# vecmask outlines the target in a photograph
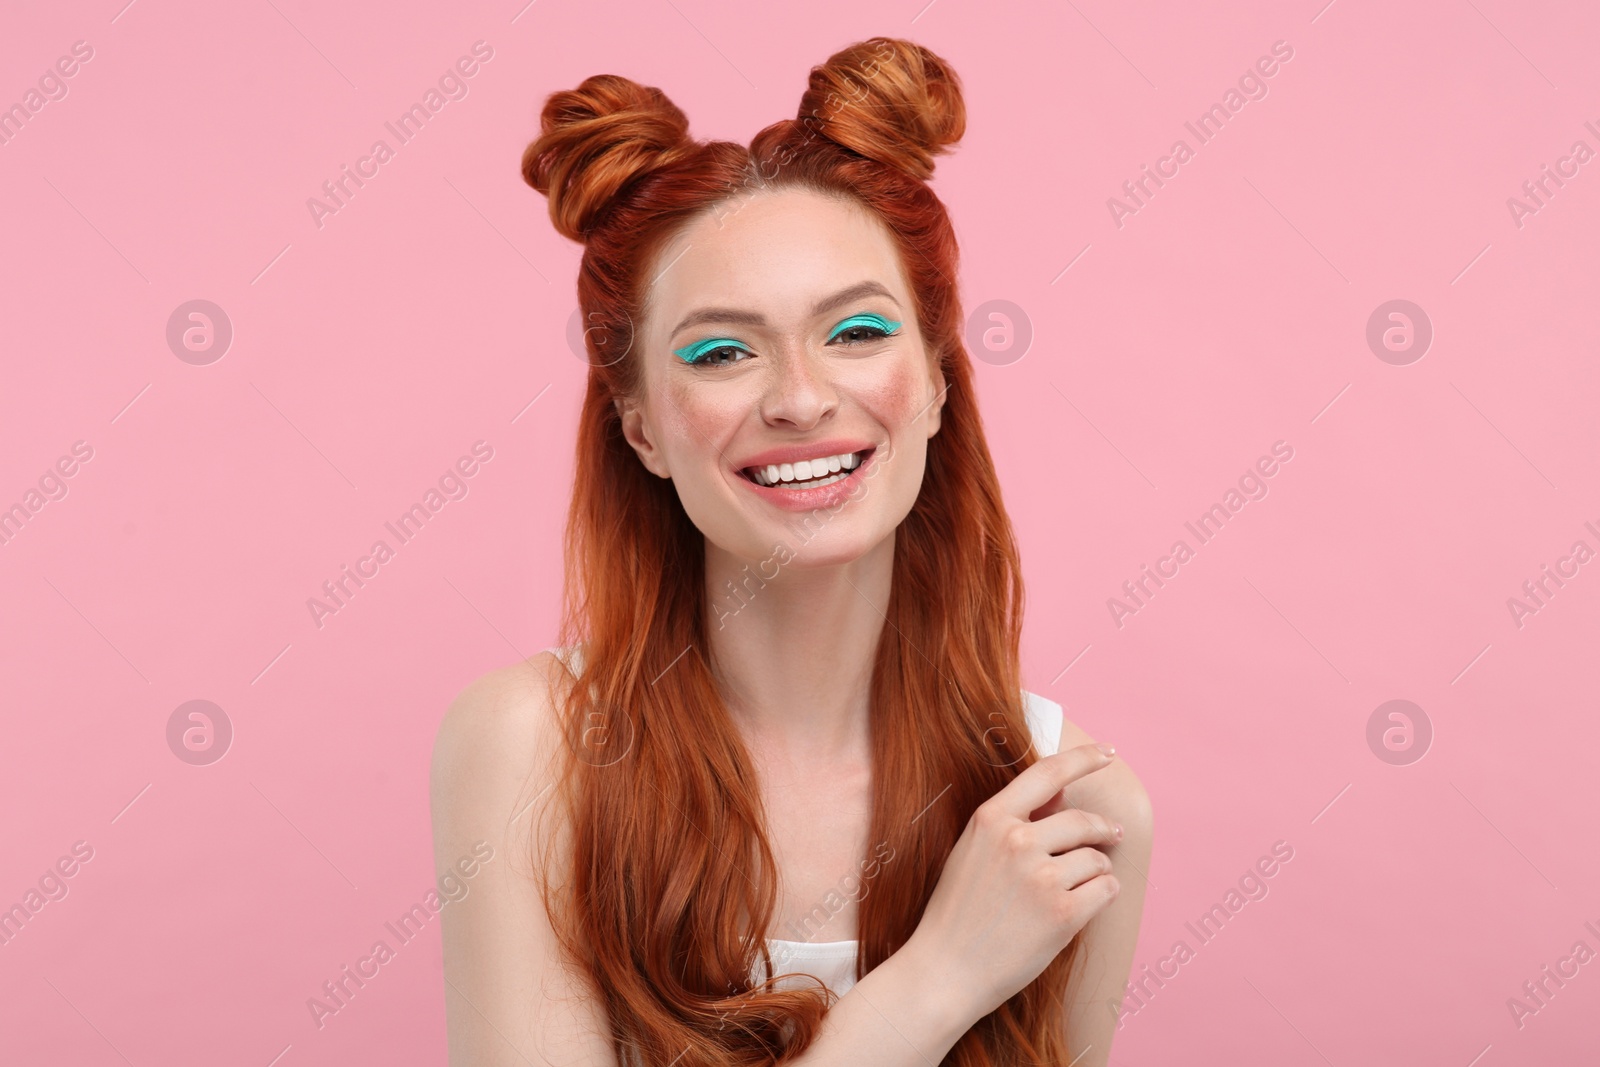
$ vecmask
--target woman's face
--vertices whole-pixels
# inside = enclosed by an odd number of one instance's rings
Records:
[[[672,480],[687,514],[711,544],[742,560],[804,566],[846,562],[858,558],[890,536],[915,502],[924,473],[927,441],[938,430],[945,386],[919,331],[912,295],[887,229],[860,203],[793,189],[757,192],[717,206],[687,226],[661,251],[631,357],[643,360],[643,396],[618,402],[625,435],[649,471]]]

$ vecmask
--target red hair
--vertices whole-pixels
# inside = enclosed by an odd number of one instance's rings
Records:
[[[749,981],[775,908],[778,882],[752,762],[731,722],[708,662],[704,537],[687,516],[671,483],[648,472],[621,433],[614,398],[639,395],[642,368],[633,347],[658,253],[688,222],[745,193],[799,187],[860,202],[888,227],[913,291],[920,330],[948,386],[939,432],[929,439],[920,494],[896,533],[891,596],[870,684],[873,796],[869,841],[890,843],[895,855],[860,901],[858,979],[899,949],[914,931],[948,856],[975,809],[1035,760],[1021,701],[1019,650],[1023,597],[1018,551],[979,416],[956,284],[958,247],[946,210],[927,184],[936,154],[959,141],[966,123],[960,81],[941,57],[911,42],[878,37],[850,46],[812,70],[797,116],[762,129],[750,145],[689,139],[685,114],[661,92],[615,75],[598,75],[547,99],[539,137],[523,153],[523,178],[545,196],[557,231],[586,245],[576,285],[591,366],[578,431],[574,488],[567,522],[562,644],[584,646],[583,684],[568,687],[560,712],[568,750],[557,787],[572,821],[566,896],[557,902],[543,878],[544,902],[568,962],[598,992],[612,1026],[620,1062],[703,1067],[768,1064],[796,1055],[814,1039],[832,993],[821,985],[783,992]],[[960,1067],[1068,1062],[1064,996],[1077,939],[1031,983],[969,1029],[944,1060]],[[607,722],[616,750],[598,758],[586,741],[595,722]]]

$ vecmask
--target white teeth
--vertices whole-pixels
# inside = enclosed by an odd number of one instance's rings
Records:
[[[794,463],[772,464],[751,469],[753,480],[762,485],[808,482],[819,484],[828,484],[843,477],[836,472],[853,470],[860,464],[861,452],[821,457]]]

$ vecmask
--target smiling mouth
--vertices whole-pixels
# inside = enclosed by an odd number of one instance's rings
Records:
[[[748,480],[763,487],[790,489],[810,489],[823,487],[847,479],[876,449],[869,448],[858,452],[822,457],[791,464],[771,464],[740,469],[739,473]]]

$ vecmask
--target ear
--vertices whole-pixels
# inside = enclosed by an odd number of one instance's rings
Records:
[[[937,362],[934,362],[930,372],[929,383],[929,401],[928,420],[929,424],[928,437],[930,438],[938,432],[942,423],[942,411],[948,392],[948,384],[944,381]]]
[[[671,475],[666,465],[664,454],[654,443],[651,429],[640,404],[635,400],[618,397],[613,402],[618,413],[624,438],[635,451],[646,468],[659,477],[670,479]]]

